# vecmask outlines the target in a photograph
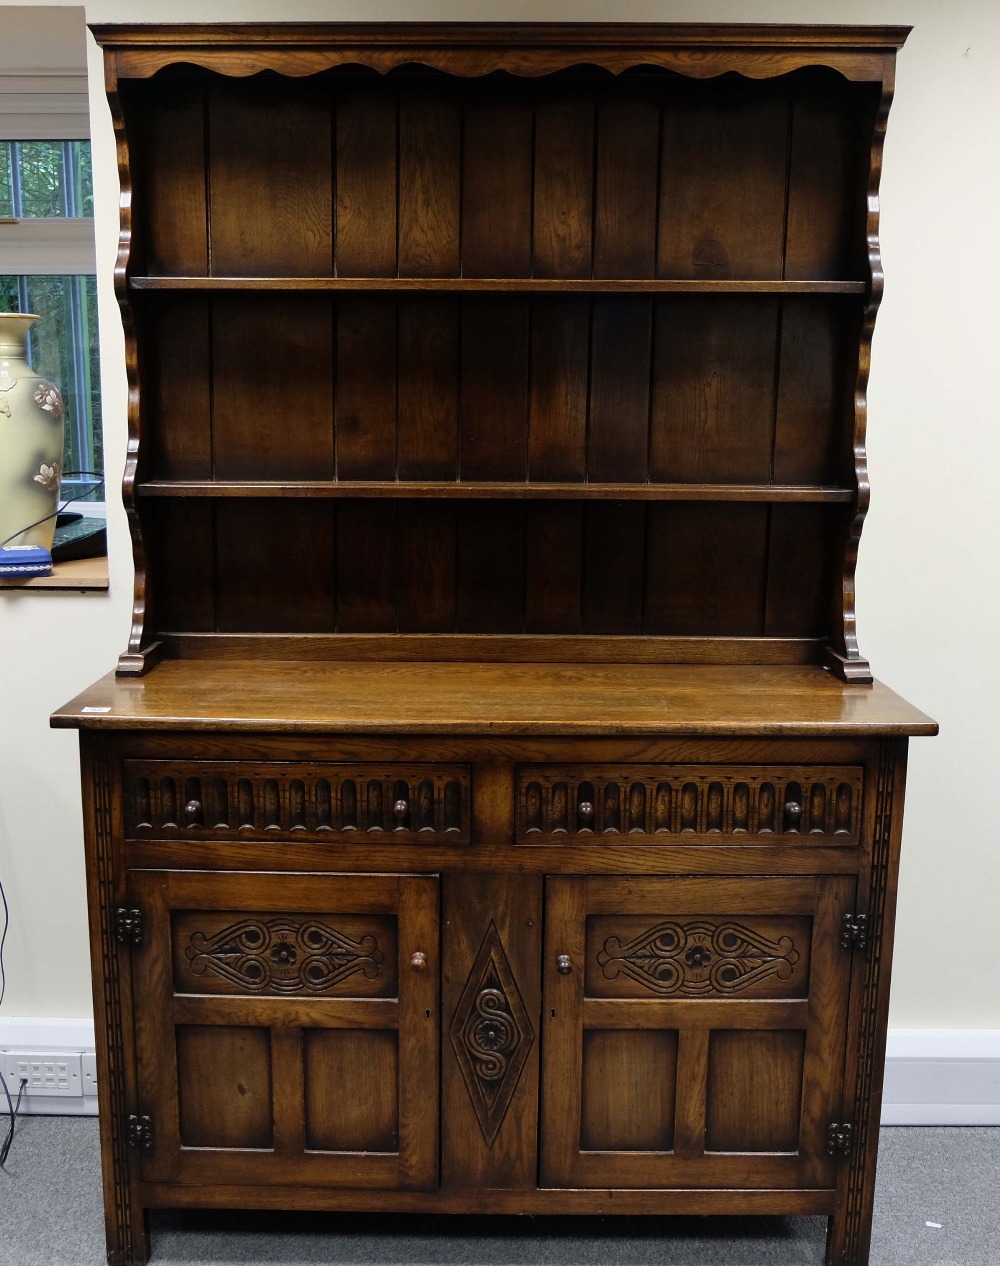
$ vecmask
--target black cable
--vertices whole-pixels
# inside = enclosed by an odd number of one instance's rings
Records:
[[[6,1080],[0,1071],[0,1083],[7,1101],[10,1124],[5,1138],[0,1148],[0,1169],[4,1166],[12,1144],[16,1119],[24,1089],[25,1081],[21,1083],[16,1106],[12,1101]],[[2,883],[0,881],[0,901],[2,901],[4,916],[3,929],[0,935],[0,1005],[5,992],[5,974],[3,962],[3,951],[9,923],[9,909]]]
[[[9,924],[9,909],[1,880],[0,882],[0,901],[2,901],[4,916],[3,930],[0,934],[0,1005],[2,1005],[5,989],[5,972],[3,960],[3,954],[6,937]]]
[[[64,511],[69,504],[90,494],[104,483],[103,476],[99,476],[96,472],[82,470],[63,472],[63,476],[90,476],[94,481],[81,492],[72,497],[67,498],[55,511],[19,529],[0,542],[0,549],[4,549],[13,540],[50,519],[54,518]]]
[[[15,1125],[26,1081],[21,1080],[16,1106],[12,1101],[6,1080],[0,1071],[0,1083],[7,1101],[10,1122],[8,1130],[0,1149],[0,1168],[4,1167],[13,1141]],[[3,907],[3,928],[0,934],[0,1005],[2,1005],[6,984],[3,957],[5,941],[9,925],[9,909],[2,882],[0,880],[0,901]]]
[[[0,1081],[7,1099],[10,1123],[6,1136],[0,1148],[0,1169],[4,1168],[7,1159],[13,1142],[15,1126],[27,1080],[21,1080],[16,1103],[12,1103],[7,1083],[2,1074],[0,1074]]]
[[[13,1105],[3,1072],[0,1072],[0,1086],[3,1086],[6,1097],[6,1107],[10,1116],[10,1123],[4,1142],[0,1144],[0,1169],[3,1169],[11,1145],[14,1141],[14,1123],[20,1107],[20,1097],[24,1092],[24,1084],[18,1094],[18,1109]],[[4,969],[4,944],[6,940],[6,931],[10,923],[10,909],[6,901],[3,881],[0,881],[0,899],[4,905],[4,931],[0,933],[0,1003],[3,1003],[6,990],[6,973]]]

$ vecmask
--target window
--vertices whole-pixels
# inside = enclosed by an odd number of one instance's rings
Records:
[[[93,188],[89,140],[0,140],[0,311],[34,311],[41,319],[30,335],[29,354],[33,368],[60,385],[66,404],[63,498],[73,497],[91,487],[103,473],[93,215]],[[88,492],[84,500],[104,501],[103,485]]]

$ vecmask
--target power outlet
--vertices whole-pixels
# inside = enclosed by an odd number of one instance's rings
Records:
[[[88,1097],[96,1097],[98,1092],[97,1087],[97,1073],[96,1054],[92,1052],[84,1052],[82,1058],[83,1094]]]
[[[24,1081],[24,1095],[29,1096],[62,1097],[83,1097],[82,1058],[80,1054],[9,1051],[4,1054],[5,1076],[9,1090],[14,1097]]]

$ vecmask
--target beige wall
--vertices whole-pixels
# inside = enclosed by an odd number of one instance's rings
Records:
[[[797,21],[914,23],[916,29],[899,59],[897,95],[886,146],[882,225],[887,288],[876,335],[870,396],[873,505],[865,530],[859,576],[859,637],[879,676],[942,722],[940,739],[913,741],[891,1022],[896,1027],[1000,1027],[1000,1000],[994,958],[1000,855],[995,840],[991,717],[998,705],[1000,499],[992,488],[1000,465],[995,304],[1000,272],[996,242],[1000,211],[1000,9],[993,0],[864,0],[705,0],[701,3],[497,0],[490,4],[447,0],[353,0],[250,0],[205,4],[203,0],[96,0],[86,6],[89,21],[490,19]],[[46,713],[112,665],[128,627],[130,558],[122,513],[110,521],[112,593],[108,598],[0,595],[0,869],[11,905],[6,1016],[85,1016],[89,1002],[75,738],[47,730]],[[121,331],[109,284],[116,237],[116,179],[109,117],[100,92],[100,58],[90,43],[108,470],[117,473],[123,463],[125,398]]]

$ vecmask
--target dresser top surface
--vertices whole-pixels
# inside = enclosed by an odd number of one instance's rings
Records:
[[[586,735],[643,734],[698,735],[934,735],[938,725],[879,681],[870,686],[842,683],[817,666],[742,667],[630,664],[475,663],[242,661],[164,660],[143,678],[119,678],[109,673],[51,716],[55,728],[352,733],[450,733]]]

